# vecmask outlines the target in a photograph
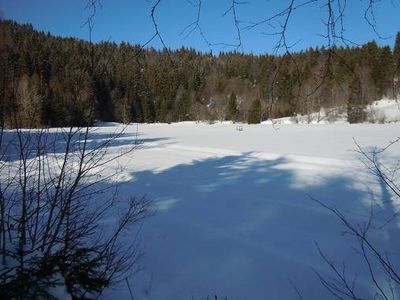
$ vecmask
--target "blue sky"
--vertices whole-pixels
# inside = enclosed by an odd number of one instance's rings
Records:
[[[66,36],[72,36],[84,39],[88,39],[88,31],[87,27],[82,26],[89,15],[89,11],[85,10],[86,0],[1,0],[0,7],[4,18],[15,20],[20,23],[30,23],[37,29],[47,31],[55,35]],[[154,31],[150,17],[150,11],[153,0],[102,0],[96,15],[93,36],[94,41],[108,40],[117,42],[126,41],[132,43],[144,43],[151,37]],[[396,33],[400,30],[400,0],[382,0],[376,3],[375,14],[379,34],[388,39],[380,39],[366,22],[363,16],[368,0],[347,0],[347,7],[345,13],[345,19],[346,37],[355,42],[361,44],[374,39],[380,44],[393,46]],[[196,50],[209,52],[210,48],[197,30],[188,35],[182,32],[185,27],[196,19],[197,11],[196,4],[198,0],[162,0],[156,12],[156,17],[161,33],[166,45],[171,48],[178,48],[182,46],[194,47]],[[294,44],[293,50],[305,49],[311,46],[321,46],[327,43],[321,35],[325,34],[326,28],[323,24],[327,14],[326,7],[322,6],[322,0],[318,4],[297,9],[293,14],[289,24],[288,37],[288,43]],[[237,44],[237,34],[231,12],[223,17],[223,13],[231,6],[231,0],[202,0],[202,10],[200,24],[207,39],[211,43]],[[272,53],[278,37],[270,35],[278,30],[281,19],[269,25],[264,25],[248,30],[241,30],[242,46],[239,50],[248,53]],[[291,1],[283,0],[247,0],[246,3],[237,6],[237,17],[241,21],[240,26],[245,27],[249,21],[258,21],[270,17],[284,8]],[[214,53],[236,49],[231,47],[216,45],[211,47]],[[155,39],[150,45],[157,48],[161,47],[161,43]],[[294,2],[299,4],[308,0],[298,0]]]

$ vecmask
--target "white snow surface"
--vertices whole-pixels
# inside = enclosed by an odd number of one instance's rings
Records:
[[[346,107],[336,107],[327,109],[323,108],[318,112],[314,112],[307,115],[302,115],[298,114],[294,116],[275,119],[271,120],[271,119],[263,121],[262,124],[272,124],[277,125],[286,124],[347,124],[347,116]],[[400,121],[400,104],[399,100],[385,98],[373,102],[365,107],[366,118],[366,123],[394,123]]]
[[[140,233],[144,254],[139,261],[140,271],[129,279],[134,299],[214,299],[215,295],[222,299],[298,299],[294,285],[305,299],[334,299],[319,281],[316,272],[327,277],[333,274],[318,253],[316,242],[328,258],[340,267],[345,264],[349,278],[357,277],[357,292],[362,296],[374,296],[373,290],[365,264],[359,254],[353,249],[358,244],[350,235],[343,235],[344,228],[338,219],[311,198],[317,199],[342,211],[353,223],[362,224],[368,219],[372,202],[378,216],[376,225],[395,212],[398,202],[368,171],[360,160],[360,154],[355,151],[357,142],[366,151],[385,146],[400,135],[399,124],[365,124],[283,125],[209,124],[186,122],[173,124],[131,124],[111,149],[117,153],[122,148],[136,143],[140,145],[139,149],[110,166],[109,173],[124,167],[113,180],[121,184],[119,195],[125,197],[146,195],[152,200],[156,214],[145,222]],[[389,252],[399,248],[399,225],[396,219],[382,229],[371,232],[371,239]],[[104,292],[103,299],[131,299],[126,282]],[[400,142],[386,149],[382,163],[390,164],[399,159]],[[95,131],[100,134],[115,132],[117,124],[104,124]],[[242,132],[236,129],[242,125]]]
[[[400,103],[398,100],[388,99],[381,99],[383,100],[376,101],[367,107],[367,112],[369,111],[374,118],[378,121],[385,122],[396,122],[400,121]]]

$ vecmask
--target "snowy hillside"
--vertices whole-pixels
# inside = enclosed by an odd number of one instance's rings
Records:
[[[400,135],[398,124],[284,125],[276,127],[265,125],[242,125],[242,131],[234,124],[213,124],[178,123],[174,124],[148,124],[130,125],[125,133],[112,148],[117,152],[127,145],[138,143],[141,148],[114,165],[115,169],[126,167],[115,180],[121,183],[120,196],[145,195],[154,200],[155,216],[143,224],[140,237],[145,253],[140,262],[141,270],[130,281],[134,299],[212,299],[216,295],[222,299],[298,299],[294,285],[305,299],[333,299],[317,278],[316,272],[324,276],[332,276],[331,270],[317,252],[316,242],[330,259],[339,266],[345,265],[349,277],[356,277],[356,289],[362,296],[372,297],[373,290],[365,264],[359,254],[352,248],[358,244],[349,235],[343,235],[344,228],[337,218],[309,197],[315,198],[339,209],[351,220],[360,224],[368,219],[372,202],[379,222],[393,214],[398,203],[392,203],[389,192],[373,177],[359,160],[360,155],[354,151],[356,142],[368,151],[376,147],[383,147]],[[392,237],[399,234],[397,221],[393,221],[380,230],[372,231],[373,240],[388,249],[396,248]],[[102,299],[132,299],[125,281],[119,286],[105,292]],[[399,159],[400,144],[395,144],[386,151],[384,159],[388,162]],[[99,135],[115,130],[116,125],[108,126],[98,127]],[[378,104],[376,108],[391,108]]]
[[[312,113],[309,115],[300,115],[264,121],[263,124],[297,124],[295,123],[304,124],[343,124],[347,123],[347,113],[345,108],[332,108],[330,109],[323,109],[319,112]],[[374,102],[366,107],[365,111],[366,115],[366,122],[371,123],[391,123],[400,121],[400,104],[398,101],[391,99],[382,99]]]
[[[367,114],[369,112],[371,117],[377,121],[377,122],[384,123],[396,122],[400,121],[400,105],[399,101],[388,99],[384,99],[382,100],[376,101],[371,104],[373,105],[368,106],[367,110]]]

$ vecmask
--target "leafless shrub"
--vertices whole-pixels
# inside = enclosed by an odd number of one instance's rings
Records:
[[[85,113],[76,117],[82,126],[56,129],[22,129],[22,124],[31,128],[38,127],[36,118],[41,109],[36,106],[41,101],[36,94],[27,93],[27,88],[31,83],[24,77],[18,84],[10,98],[15,100],[16,105],[21,104],[24,108],[23,114],[12,108],[13,117],[8,125],[13,130],[5,130],[5,124],[2,118],[0,127],[0,299],[10,299],[53,298],[51,288],[64,287],[72,297],[81,299],[101,294],[104,288],[136,271],[135,263],[141,254],[138,239],[133,227],[141,224],[144,219],[150,215],[149,200],[144,198],[119,199],[115,185],[109,182],[119,170],[114,172],[107,170],[110,164],[131,153],[136,148],[135,144],[123,147],[116,147],[125,133],[125,127],[116,127],[116,130],[108,135],[99,136],[90,125],[94,122],[95,101],[91,84],[84,76],[93,72],[95,64],[91,37],[98,0],[90,0],[86,3],[90,14],[86,23],[89,29],[90,53],[90,63],[88,67],[75,71],[78,79],[68,99],[72,101],[71,110],[84,101],[85,105]],[[131,238],[122,239],[128,229]]]
[[[125,231],[149,216],[149,201],[145,198],[131,198],[124,203],[118,202],[117,196],[108,181],[114,174],[104,172],[109,163],[133,151],[135,147],[131,146],[115,154],[110,152],[111,147],[124,133],[124,129],[118,130],[96,144],[91,141],[96,135],[90,127],[82,128],[72,128],[66,129],[23,130],[18,128],[12,131],[1,130],[0,143],[0,248],[1,261],[0,283],[0,294],[3,299],[34,297],[50,297],[48,287],[63,285],[73,297],[84,297],[88,294],[99,294],[108,285],[128,272],[135,271],[133,266],[140,254],[137,239],[132,239],[126,244],[119,243]],[[114,217],[113,228],[104,228],[103,219]]]

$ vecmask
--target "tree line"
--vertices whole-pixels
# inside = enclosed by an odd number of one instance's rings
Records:
[[[95,44],[74,38],[63,38],[37,31],[30,25],[20,25],[13,21],[0,21],[0,117],[1,127],[52,127],[76,125],[84,125],[95,120],[123,122],[169,122],[193,120],[229,120],[256,123],[266,119],[300,114],[307,115],[322,108],[341,107],[347,110],[349,123],[362,122],[365,118],[364,107],[372,101],[385,97],[396,97],[399,92],[400,62],[400,33],[398,33],[394,47],[380,46],[374,41],[355,47],[310,48],[303,51],[281,55],[265,54],[261,55],[245,54],[237,52],[223,52],[216,56],[187,48],[158,50],[125,43],[102,42]]]

